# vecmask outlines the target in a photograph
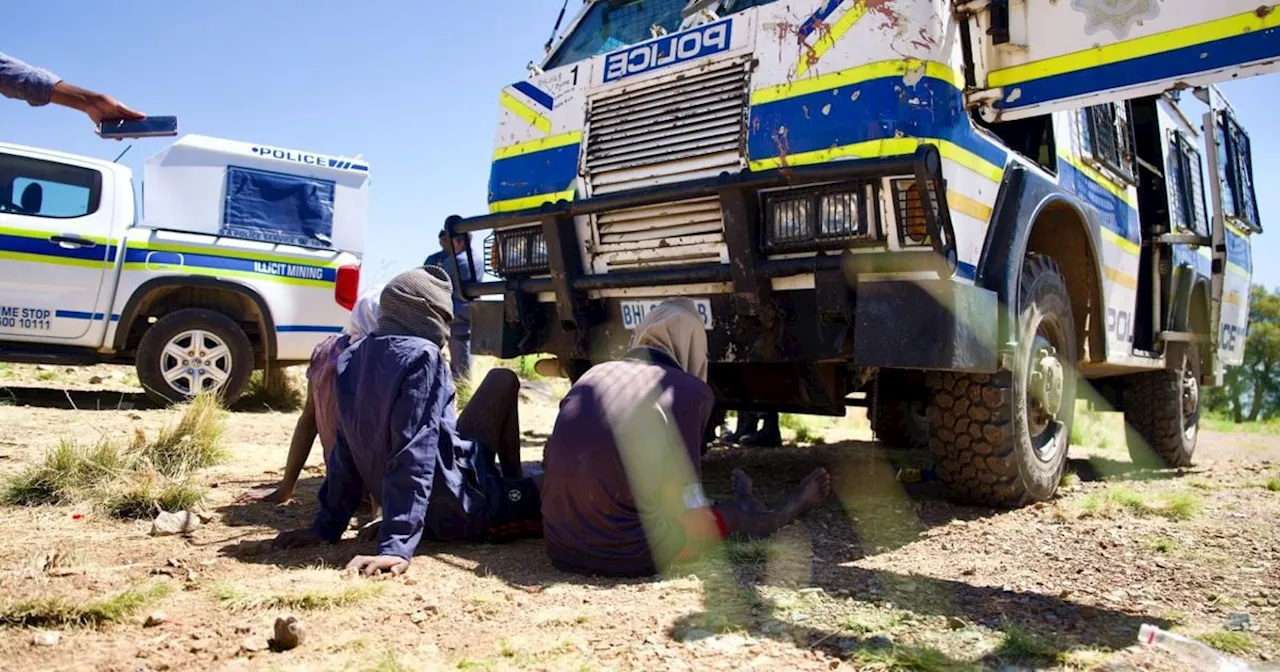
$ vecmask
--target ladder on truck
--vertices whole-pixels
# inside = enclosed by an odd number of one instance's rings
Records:
[[[1212,84],[1280,70],[1280,3],[1251,0],[956,0],[954,6],[965,39],[967,102],[988,123],[1011,121],[1191,88],[1210,109],[1204,118],[1203,130],[1208,139],[1213,213],[1210,239],[1183,235],[1163,235],[1150,242],[1170,250],[1174,245],[1210,246],[1212,257],[1210,321],[1211,351],[1217,354],[1221,333],[1224,280],[1227,263],[1226,219],[1251,230],[1258,230],[1256,211],[1246,214],[1231,206],[1229,186],[1223,181],[1219,158],[1228,142],[1243,142],[1247,153],[1248,137],[1235,125],[1233,113]],[[1163,331],[1159,339],[1165,342],[1204,340],[1193,333]]]

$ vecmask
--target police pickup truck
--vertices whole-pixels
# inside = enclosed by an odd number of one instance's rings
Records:
[[[368,165],[362,161],[213,138],[188,135],[146,161],[139,213],[130,169],[116,163],[0,142],[0,361],[56,364],[133,363],[146,394],[158,402],[177,402],[207,390],[219,392],[230,402],[242,393],[252,370],[306,361],[318,341],[342,329],[357,295],[367,213]]]

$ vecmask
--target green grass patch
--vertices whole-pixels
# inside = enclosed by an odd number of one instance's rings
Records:
[[[1271,477],[1264,485],[1265,489],[1271,492],[1280,492],[1280,477]]]
[[[938,650],[931,648],[897,646],[880,648],[864,648],[856,649],[850,653],[849,660],[860,670],[883,672],[955,672],[959,670],[976,670],[978,666],[953,660]]]
[[[214,596],[225,606],[234,611],[273,610],[288,610],[309,611],[324,610],[349,606],[381,594],[384,590],[383,585],[355,585],[336,590],[313,589],[282,593],[251,593],[229,584],[219,584],[213,587]]]
[[[1187,492],[1165,493],[1153,498],[1144,495],[1126,486],[1113,486],[1104,491],[1087,496],[1081,506],[1081,514],[1087,516],[1109,516],[1123,511],[1139,517],[1162,517],[1176,521],[1184,521],[1193,518],[1199,511],[1202,506],[1201,500],[1195,494]]]
[[[59,376],[58,372],[50,370],[36,372],[36,380],[43,382],[48,382],[56,380]]]
[[[1195,635],[1196,639],[1224,653],[1232,655],[1246,655],[1252,653],[1256,647],[1251,634],[1247,632],[1223,631],[1219,631]]]
[[[1219,414],[1207,414],[1201,416],[1200,423],[1201,428],[1224,433],[1238,433],[1280,436],[1280,417],[1270,418],[1260,421],[1252,422],[1236,423],[1229,417]]]
[[[47,452],[41,462],[31,466],[6,479],[0,500],[7,505],[22,506],[58,505],[71,503],[81,498],[85,492],[128,470],[130,466],[124,450],[106,438],[102,438],[90,446],[82,446],[70,438],[59,441],[58,445]]]
[[[1091,404],[1083,402],[1077,403],[1070,436],[1070,444],[1075,446],[1107,450],[1115,449],[1123,445],[1123,430],[1112,417],[1116,414],[1101,412]]]
[[[871,609],[850,614],[841,619],[839,623],[842,630],[862,636],[889,632],[904,622],[904,615],[897,612],[878,609]]]
[[[1160,537],[1147,542],[1146,547],[1151,550],[1161,553],[1169,553],[1179,549],[1179,544],[1175,539],[1168,537]]]
[[[790,413],[783,413],[779,415],[779,428],[797,431],[807,428],[805,419],[799,415]]]
[[[205,488],[188,481],[173,481],[165,479],[157,474],[139,474],[124,483],[110,490],[102,503],[109,514],[120,519],[141,519],[153,517],[162,511],[174,512],[192,509],[203,501],[206,494]]]
[[[129,589],[105,598],[86,600],[73,600],[58,596],[21,600],[0,608],[0,625],[19,627],[50,627],[97,626],[122,620],[132,615],[142,608],[163,598],[171,592],[172,586],[168,583],[154,583],[147,586]]]
[[[170,477],[177,477],[227,462],[231,456],[223,444],[225,413],[215,395],[201,394],[187,404],[177,423],[160,430],[153,441],[136,441],[134,450],[139,460],[147,462],[160,474]]]
[[[1059,648],[1054,646],[1051,640],[1014,625],[1006,623],[1002,629],[1004,636],[1001,644],[994,654],[998,658],[1005,661],[1037,664],[1042,665],[1061,662],[1062,652]]]

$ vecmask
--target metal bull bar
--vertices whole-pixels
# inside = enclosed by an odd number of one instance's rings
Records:
[[[924,207],[926,224],[932,243],[932,251],[890,253],[876,263],[875,270],[935,269],[942,278],[954,274],[956,263],[955,241],[937,146],[922,143],[913,155],[781,168],[758,172],[724,173],[716,177],[627,191],[580,200],[547,203],[535,209],[465,218],[455,215],[446,219],[445,228],[449,237],[491,229],[495,231],[540,223],[547,247],[549,278],[511,278],[496,282],[464,282],[460,294],[469,300],[487,295],[507,295],[506,318],[509,323],[520,322],[519,305],[523,297],[549,291],[554,292],[558,319],[566,330],[585,331],[586,293],[592,290],[615,289],[701,283],[732,282],[738,314],[758,315],[771,286],[762,280],[799,274],[854,269],[869,255],[819,255],[811,258],[767,260],[760,251],[751,200],[757,190],[765,188],[912,175],[922,203],[936,203],[938,208]],[[713,196],[719,197],[731,263],[600,274],[584,273],[574,226],[574,217]],[[481,277],[470,247],[466,258],[474,279]],[[462,277],[456,255],[447,255],[456,277]]]

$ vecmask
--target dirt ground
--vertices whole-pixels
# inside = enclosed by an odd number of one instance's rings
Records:
[[[1013,511],[955,507],[942,499],[935,483],[899,477],[899,468],[924,465],[924,456],[882,450],[869,441],[864,420],[809,421],[801,432],[826,442],[771,450],[715,449],[705,459],[704,478],[711,496],[727,494],[731,468],[745,468],[765,501],[774,501],[817,464],[831,469],[838,497],[767,543],[727,545],[719,555],[664,578],[628,581],[583,578],[553,570],[538,540],[502,545],[423,545],[408,576],[376,582],[346,576],[339,570],[353,554],[371,550],[355,541],[295,552],[261,551],[257,542],[310,521],[323,472],[316,449],[293,506],[234,503],[239,494],[279,478],[295,415],[241,410],[227,418],[232,463],[203,472],[211,519],[188,537],[149,537],[150,522],[120,522],[88,506],[0,508],[0,610],[26,598],[58,596],[75,602],[161,582],[173,587],[167,596],[112,625],[62,629],[54,645],[45,631],[0,626],[0,657],[6,669],[96,670],[263,669],[397,670],[402,669],[961,669],[966,668],[1179,669],[1169,656],[1133,645],[1144,622],[1234,645],[1242,658],[1261,662],[1280,655],[1280,495],[1264,485],[1280,475],[1280,437],[1202,433],[1198,467],[1185,473],[1132,474],[1122,446],[1077,450],[1072,467],[1078,474],[1054,502]],[[127,369],[72,369],[0,366],[0,477],[35,462],[62,437],[132,436],[139,427],[151,433],[175,418],[173,410],[144,409]],[[265,649],[277,614],[274,598],[346,599],[345,606],[292,611],[306,626],[303,646],[281,654]],[[555,413],[554,392],[535,384],[521,410],[528,460],[536,460]],[[1248,614],[1250,632],[1223,634],[1232,614]],[[1181,501],[1184,516],[1160,516],[1159,504]],[[146,628],[144,619],[160,609],[166,622]],[[1155,514],[1131,503],[1134,499],[1157,506]]]

